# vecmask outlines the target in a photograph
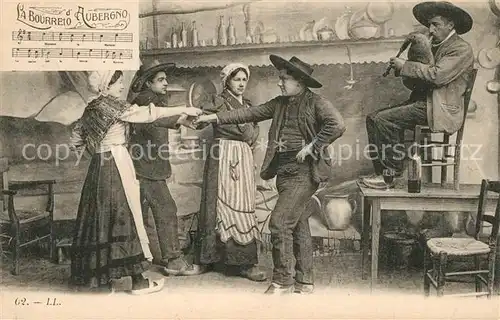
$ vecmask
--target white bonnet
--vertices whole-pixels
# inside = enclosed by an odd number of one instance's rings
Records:
[[[249,67],[241,63],[230,63],[223,68],[220,74],[221,80],[224,87],[226,84],[227,79],[233,71],[234,71],[239,68],[241,68],[245,70],[249,79],[250,75]]]
[[[112,77],[115,72],[115,70],[111,70],[113,71],[94,71],[90,73],[89,78],[89,83],[90,87],[94,93],[98,94],[102,94],[107,88]]]

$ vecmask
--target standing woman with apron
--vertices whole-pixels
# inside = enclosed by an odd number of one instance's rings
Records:
[[[127,148],[129,133],[129,123],[141,123],[152,122],[160,118],[177,115],[184,113],[195,116],[202,112],[198,109],[185,107],[167,108],[156,107],[152,104],[148,107],[133,105],[119,99],[124,89],[122,71],[94,71],[89,78],[89,84],[98,97],[90,102],[74,128],[70,143],[73,149],[85,149],[90,153],[91,159],[81,194],[72,246],[71,263],[71,281],[74,285],[87,287],[92,290],[103,288],[112,288],[113,280],[128,276],[132,277],[132,294],[143,294],[162,290],[163,280],[153,280],[143,276],[143,272],[149,268],[152,257],[149,247],[149,242],[143,222],[140,199],[140,191],[133,164]]]
[[[257,267],[258,261],[258,253],[257,249],[260,238],[255,211],[255,196],[256,190],[252,149],[257,140],[260,131],[256,124],[229,125],[219,125],[213,124],[214,141],[210,148],[205,164],[198,230],[196,242],[195,264],[201,265],[203,270],[216,263],[224,264],[228,270],[253,281],[266,281],[266,274]],[[213,102],[202,107],[204,113],[208,114],[250,107],[249,101],[243,97],[249,78],[250,72],[247,66],[239,63],[233,63],[228,65],[222,70],[221,75],[223,90],[219,96],[215,97]]]

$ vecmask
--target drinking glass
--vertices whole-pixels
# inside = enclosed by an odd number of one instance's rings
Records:
[[[392,184],[394,180],[395,172],[393,169],[384,169],[383,172],[383,177],[384,181],[387,185],[391,185]]]

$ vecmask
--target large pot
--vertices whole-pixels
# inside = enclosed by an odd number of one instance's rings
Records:
[[[321,218],[329,230],[346,230],[350,226],[352,214],[357,211],[357,202],[353,199],[349,199],[349,195],[345,194],[329,194],[324,196],[322,204],[318,196],[314,195],[312,197],[316,202],[318,206]]]

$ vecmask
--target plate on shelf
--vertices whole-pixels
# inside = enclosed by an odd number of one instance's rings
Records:
[[[340,40],[345,40],[350,38],[348,31],[349,27],[349,23],[351,15],[351,13],[344,13],[343,15],[337,18],[335,25],[335,32],[337,36]]]
[[[189,106],[192,107],[200,108],[204,105],[213,101],[213,97],[217,94],[217,90],[214,84],[211,80],[207,79],[201,79],[203,80],[198,80],[192,83],[189,90],[188,94],[188,98]]]
[[[349,23],[348,33],[352,38],[357,39],[367,39],[375,37],[379,29],[379,26],[371,21],[368,17],[366,12],[364,9],[356,12],[351,16]]]
[[[500,17],[500,0],[489,0],[490,10],[498,17]]]
[[[388,21],[392,18],[394,11],[394,7],[393,3],[389,1],[383,2],[371,2],[367,4],[366,11],[367,17],[373,22],[377,24],[382,24]]]

